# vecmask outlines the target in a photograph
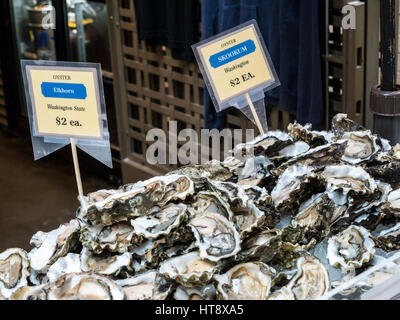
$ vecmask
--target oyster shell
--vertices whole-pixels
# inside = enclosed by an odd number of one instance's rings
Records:
[[[306,143],[309,147],[314,148],[323,145],[327,144],[328,142],[323,135],[320,134],[311,130],[313,125],[309,124],[308,124],[304,126],[301,125],[296,122],[292,123],[294,124],[289,124],[288,127],[288,131],[289,135],[293,138],[294,141],[298,142],[302,142]]]
[[[308,256],[299,258],[297,264],[298,271],[289,283],[288,286],[295,296],[296,300],[313,300],[317,299],[322,296],[330,290],[330,285],[329,276],[327,271],[325,267],[317,258]]]
[[[138,236],[142,236],[148,239],[155,239],[159,237],[164,235],[168,235],[171,231],[179,226],[183,220],[187,218],[187,206],[184,204],[170,204],[166,206],[161,208],[157,207],[152,208],[147,215],[131,220],[130,222],[135,231]]]
[[[71,273],[62,276],[45,288],[47,300],[123,300],[125,296],[121,288],[112,280],[106,277],[94,274],[80,273]]]
[[[364,203],[369,200],[375,200],[377,193],[377,187],[376,183],[366,171],[360,167],[356,167],[344,165],[342,166],[332,166],[326,167],[322,175],[326,181],[326,188],[329,198],[334,201],[336,205],[341,206],[348,204],[351,209],[356,209],[359,205]]]
[[[27,279],[30,273],[29,266],[29,260],[26,251],[22,249],[17,248],[13,248],[5,251],[0,254],[0,294],[6,298],[10,298],[11,294],[20,288],[27,285]]]
[[[216,296],[216,290],[213,284],[210,284],[203,287],[187,287],[181,286],[177,287],[177,288],[174,294],[174,299],[177,300],[214,300]]]
[[[334,133],[338,136],[341,136],[346,132],[361,131],[366,129],[355,122],[353,120],[349,119],[347,114],[338,114],[333,117],[332,122],[332,129]]]
[[[229,180],[232,176],[230,169],[233,164],[228,162],[222,162],[215,160],[211,161],[201,165],[190,165],[182,167],[167,174],[168,175],[184,175],[188,177],[193,180],[206,178],[218,181],[225,181]]]
[[[278,177],[288,168],[295,165],[300,166],[307,166],[311,167],[315,170],[319,170],[323,169],[327,166],[341,163],[344,152],[347,145],[347,142],[343,140],[335,143],[331,143],[324,145],[311,149],[307,152],[295,157],[283,164],[273,171]]]
[[[317,191],[321,190],[320,182],[312,167],[295,165],[288,168],[280,177],[276,185],[271,194],[272,200],[277,210],[281,210],[293,213],[300,204],[311,197]]]
[[[82,271],[104,275],[117,275],[125,268],[129,269],[132,262],[132,254],[128,252],[120,255],[112,255],[114,256],[106,255],[96,255],[92,252],[85,248],[83,248],[80,258]]]
[[[243,243],[241,252],[237,255],[237,260],[252,261],[260,261],[266,263],[270,262],[274,258],[276,254],[279,250],[282,243],[281,236],[281,231],[277,229],[273,230],[266,230],[254,235]]]
[[[281,131],[270,131],[265,134],[256,138],[256,139],[250,142],[242,144],[238,144],[233,151],[234,155],[239,154],[245,155],[250,153],[249,150],[253,150],[255,156],[263,155],[266,156],[271,156],[275,154],[285,147],[293,143],[292,138],[287,134]]]
[[[387,197],[386,201],[382,207],[382,211],[387,214],[392,215],[396,217],[400,217],[400,188],[389,193],[388,197]]]
[[[224,300],[264,300],[269,296],[274,275],[274,270],[269,267],[265,264],[261,262],[250,262],[237,265],[224,274],[215,276],[217,283],[217,295],[219,299]]]
[[[110,225],[116,222],[126,221],[130,218],[138,217],[145,214],[155,206],[163,206],[173,200],[183,200],[188,196],[193,194],[194,190],[194,185],[192,180],[185,176],[181,175],[171,175],[162,177],[155,177],[144,182],[139,182],[135,184],[125,186],[120,189],[124,192],[115,193],[103,200],[89,205],[82,201],[80,209],[78,213],[78,218],[85,221],[89,221],[93,224],[97,224]]]
[[[125,294],[127,300],[165,300],[172,290],[172,284],[165,279],[162,275],[155,271],[148,271],[148,272],[129,278],[115,281],[123,290]]]
[[[317,258],[310,256],[302,256],[297,261],[297,271],[289,283],[280,290],[272,295],[269,299],[274,300],[315,300],[321,297],[330,290],[330,282],[328,273],[324,265]]]
[[[391,228],[382,231],[377,237],[373,237],[376,246],[386,251],[400,250],[400,223],[397,223],[396,225]]]
[[[372,132],[368,130],[366,131],[347,132],[340,138],[347,141],[347,145],[343,155],[342,160],[348,163],[353,164],[358,164],[372,159],[381,149],[377,142],[378,138],[370,133]]]
[[[41,273],[45,273],[50,266],[52,264],[60,257],[62,257],[66,255],[76,247],[78,243],[80,226],[78,221],[75,219],[67,223],[62,225],[58,228],[47,233],[40,232],[34,235],[31,242],[37,247],[33,249],[28,254],[30,261],[31,268],[37,272]]]
[[[200,258],[199,252],[196,251],[180,256],[172,258],[161,263],[160,268],[160,273],[169,278],[172,279],[185,286],[203,285],[209,282],[214,274],[217,270],[217,264],[211,261],[204,259]]]
[[[196,244],[200,250],[200,256],[201,258],[216,262],[222,259],[231,257],[237,254],[240,250],[240,236],[233,223],[219,213],[209,212],[204,212],[206,213],[196,215],[191,219],[188,225],[191,227],[196,240]]]
[[[133,227],[127,222],[119,222],[110,226],[106,226],[99,224],[94,226],[84,225],[81,230],[80,239],[81,243],[87,248],[98,254],[99,254],[106,250],[110,252],[114,252],[123,253],[128,252],[132,245],[132,241],[136,238],[134,237],[135,233]]]
[[[69,253],[64,257],[60,257],[55,263],[51,265],[46,275],[49,282],[53,282],[57,280],[57,279],[65,274],[72,273],[78,273],[82,272],[81,267],[80,256],[79,254]]]
[[[332,266],[346,270],[353,268],[359,268],[370,261],[373,257],[375,252],[374,243],[369,232],[364,227],[352,226],[341,233],[329,239],[327,251],[327,258]]]

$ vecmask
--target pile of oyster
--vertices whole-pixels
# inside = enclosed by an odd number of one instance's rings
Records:
[[[101,190],[80,198],[81,205],[75,219],[50,232],[37,232],[31,239],[32,250],[28,253],[21,249],[10,249],[0,254],[0,296],[5,299],[129,299],[195,299],[260,300],[285,299],[294,300],[317,299],[342,282],[372,266],[377,258],[400,248],[400,160],[399,147],[392,148],[389,143],[356,124],[340,113],[333,119],[332,132],[313,132],[310,125],[302,126],[296,123],[289,125],[288,132],[269,132],[249,143],[237,145],[231,154],[244,154],[250,149],[255,150],[252,157],[231,157],[222,162],[212,161],[205,165],[187,166],[163,176],[123,186],[115,190]]]

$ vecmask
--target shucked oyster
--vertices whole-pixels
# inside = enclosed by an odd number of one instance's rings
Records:
[[[264,300],[269,296],[274,275],[274,270],[273,270],[265,264],[260,262],[251,262],[237,265],[224,274],[222,275],[216,275],[215,278],[218,284],[217,289],[217,296],[223,300]]]
[[[174,294],[174,299],[177,300],[214,300],[216,296],[216,290],[213,284],[210,284],[203,287],[189,287],[179,286],[176,290]]]
[[[120,255],[95,255],[87,249],[85,247],[82,251],[80,259],[81,261],[81,270],[85,272],[90,272],[103,275],[118,275],[122,269],[129,269],[132,262],[132,254],[128,252],[124,253]]]
[[[29,275],[29,260],[26,252],[21,249],[16,248],[12,249],[8,249],[0,254],[0,295],[9,298],[11,294],[20,288],[27,285],[27,279]]]
[[[207,213],[195,215],[190,221],[188,225],[191,227],[196,239],[196,244],[200,250],[200,257],[214,262],[236,255],[240,250],[240,236],[233,223],[220,214],[212,212],[205,212]]]
[[[135,219],[131,220],[131,224],[134,229],[136,234],[144,237],[148,239],[154,239],[164,235],[168,235],[171,231],[179,226],[183,220],[187,218],[187,206],[183,204],[170,204],[166,206],[161,208],[157,207],[153,207],[148,214]]]
[[[346,166],[330,166],[325,168],[324,172],[322,174],[326,181],[326,188],[329,198],[335,202],[339,206],[347,204],[354,210],[360,205],[362,205],[367,201],[375,200],[377,193],[377,187],[376,183],[366,171],[360,167]]]
[[[106,250],[111,252],[115,252],[122,253],[127,252],[132,245],[132,241],[134,237],[134,230],[132,226],[127,222],[119,222],[110,226],[106,226],[99,224],[94,226],[84,225],[81,229],[80,240],[82,245],[98,254]]]
[[[148,272],[129,278],[115,281],[123,290],[125,294],[127,300],[165,300],[171,291],[172,287],[172,283],[171,283],[161,275],[155,271],[148,271]]]
[[[80,228],[79,224],[77,220],[71,220],[69,223],[61,225],[60,227],[47,233],[39,232],[32,237],[31,244],[33,244],[37,247],[30,251],[28,255],[30,260],[31,268],[38,272],[46,272],[49,266],[53,263],[60,257],[62,257],[75,248],[78,242],[79,236],[78,232]]]
[[[193,181],[186,176],[178,175],[169,175],[171,176],[155,177],[144,182],[140,182],[122,187],[123,192],[119,192],[111,195],[102,201],[87,205],[83,200],[80,209],[78,213],[78,217],[83,220],[92,222],[94,224],[99,224],[110,225],[116,222],[123,221],[143,215],[147,213],[155,206],[164,206],[170,201],[179,199],[183,200],[189,195],[193,194],[194,190]]]
[[[358,164],[365,161],[369,160],[381,150],[381,148],[377,142],[378,138],[370,133],[372,132],[368,130],[364,131],[348,132],[346,133],[340,138],[347,141],[347,145],[342,158],[345,162],[352,164]]]
[[[211,279],[214,274],[217,270],[217,266],[214,262],[204,259],[200,258],[199,252],[192,252],[181,256],[175,257],[165,261],[160,265],[160,273],[171,279],[172,279],[186,286],[202,285],[208,283]]]
[[[313,168],[306,166],[300,166],[296,165],[288,168],[280,177],[276,185],[271,194],[272,200],[277,210],[284,210],[292,213],[299,207],[301,203],[310,198],[316,191],[320,191],[321,186],[319,180],[314,172]]]
[[[363,266],[363,264],[368,263],[373,257],[375,252],[374,243],[370,236],[370,234],[364,227],[352,226],[341,233],[329,239],[327,253],[327,258],[332,266],[346,270],[353,268],[359,268]]]
[[[330,290],[330,284],[328,272],[325,267],[317,258],[310,256],[302,256],[297,261],[297,272],[286,286],[279,291],[275,293],[268,299],[283,300],[315,300],[322,296]]]
[[[220,195],[216,193],[212,192],[199,192],[196,196],[192,205],[188,209],[192,217],[201,214],[212,213],[216,213],[221,215],[228,219],[233,219],[233,213],[225,202],[220,199]]]
[[[103,276],[84,273],[70,273],[61,277],[54,282],[48,285],[48,286],[45,290],[47,293],[46,300],[124,300],[124,294],[122,290],[115,282],[108,278]]]

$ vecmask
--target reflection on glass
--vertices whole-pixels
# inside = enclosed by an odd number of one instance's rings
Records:
[[[55,21],[55,13],[51,1],[47,0],[43,1],[37,0],[13,0],[13,5],[18,51],[20,58],[24,59],[43,60],[56,60],[54,35]]]
[[[72,52],[72,60],[77,61],[94,62],[101,63],[103,70],[111,71],[111,64],[109,43],[107,27],[107,13],[106,4],[94,1],[71,0],[67,0],[68,12],[68,24],[70,31],[70,37]],[[80,31],[80,27],[82,28],[82,32]]]

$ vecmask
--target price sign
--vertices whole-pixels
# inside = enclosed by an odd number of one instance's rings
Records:
[[[111,168],[112,163],[104,95],[101,70],[100,64],[90,63],[64,62],[21,60],[21,65],[31,132],[33,150],[35,161],[69,144],[71,145],[73,159],[79,195],[83,198],[83,191],[78,160],[77,147]]]
[[[220,111],[236,104],[240,108],[248,105],[246,95],[259,91],[263,92],[279,85],[279,81],[255,20],[251,21],[194,45],[193,49],[216,109]],[[241,100],[244,104],[236,103]]]
[[[101,139],[103,136],[101,118],[101,108],[97,68],[69,67],[26,65],[26,73],[29,90],[29,94],[32,106],[32,112],[35,136],[50,136]]]

